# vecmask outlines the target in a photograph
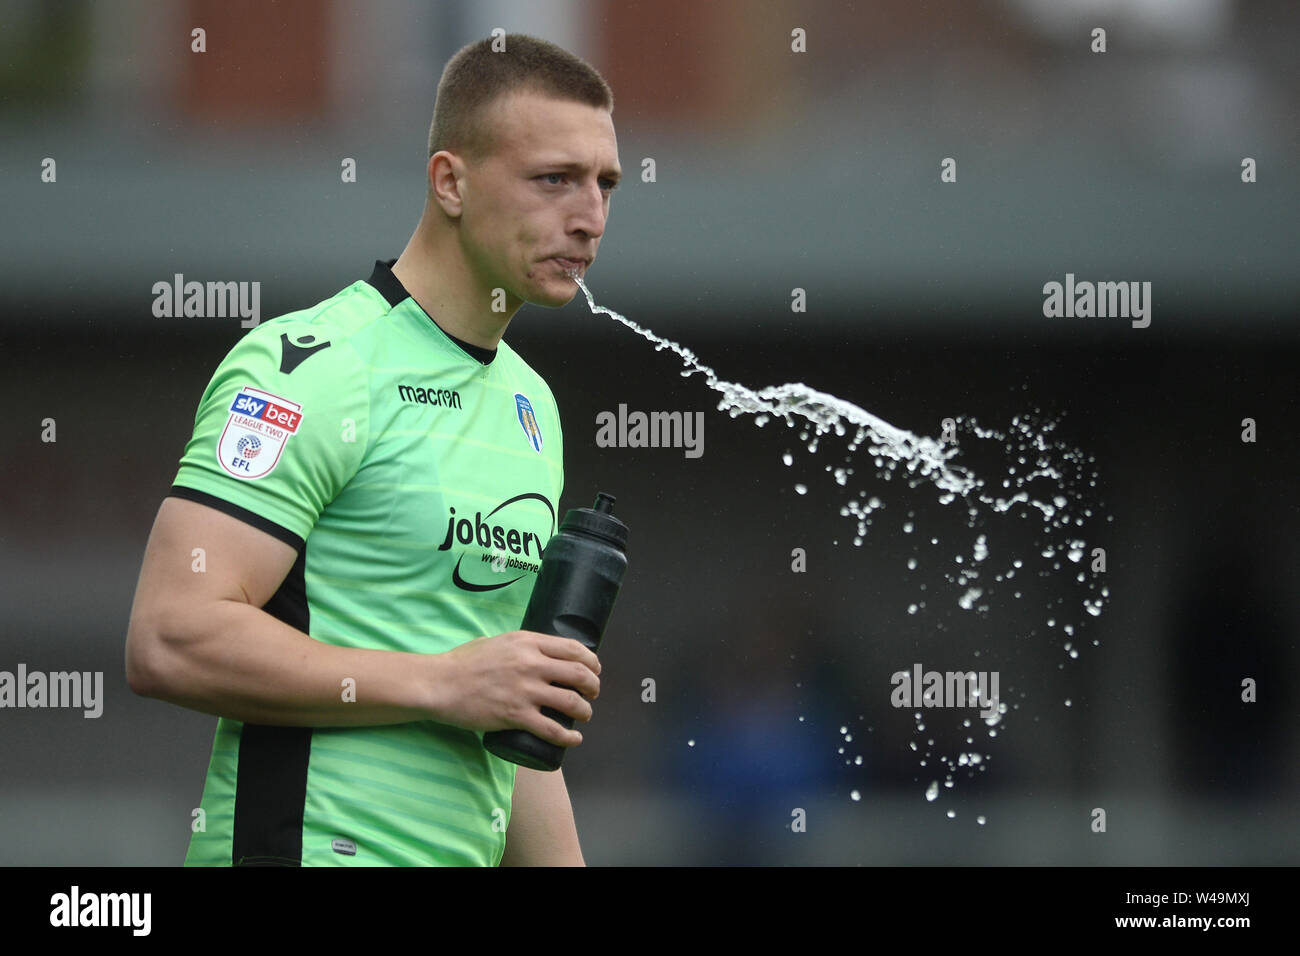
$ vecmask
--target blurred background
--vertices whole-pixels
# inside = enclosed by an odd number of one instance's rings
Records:
[[[545,0],[72,2],[0,1],[0,351],[5,409],[0,458],[0,669],[103,671],[105,706],[99,720],[66,710],[0,710],[0,864],[180,864],[201,791],[216,719],[132,694],[122,674],[126,624],[145,542],[213,368],[244,332],[239,318],[155,318],[156,281],[259,281],[262,320],[324,300],[402,250],[419,216],[434,88],[448,57],[496,28],[542,36],[590,60],[611,82],[624,178],[589,284],[598,302],[692,349],[724,379],[755,387],[802,381],[916,433],[938,437],[945,417],[1005,430],[1018,415],[1058,423],[1050,438],[1082,451],[1087,468],[1062,486],[1081,539],[1107,552],[1106,572],[1062,562],[1039,522],[1012,510],[969,529],[928,485],[889,480],[832,434],[810,452],[796,429],[718,412],[716,395],[676,360],[575,299],[560,311],[524,306],[505,337],[550,383],[565,421],[567,510],[610,491],[631,531],[630,572],[602,646],[602,698],[564,770],[588,864],[1294,864],[1300,861],[1298,700],[1297,307],[1298,5],[1284,0],[866,0],[858,3]],[[892,707],[890,674],[917,664],[940,671],[997,669],[1007,713],[991,728],[973,711]],[[619,408],[705,413],[704,450],[596,447],[596,414]],[[1151,282],[1152,320],[1044,317],[1043,285],[1077,279]],[[981,607],[962,609],[953,575],[985,534]],[[1007,475],[998,444],[965,434],[993,484]],[[881,500],[859,547],[846,501]],[[206,53],[190,52],[194,27],[206,31]],[[57,421],[57,442],[40,440],[45,418]],[[1257,701],[1242,702],[1243,679],[1257,681]],[[1107,588],[1100,617],[1082,608]],[[829,467],[855,469],[842,487]]]

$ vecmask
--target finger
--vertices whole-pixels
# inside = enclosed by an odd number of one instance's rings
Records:
[[[576,691],[588,700],[593,700],[600,695],[600,680],[585,665],[574,662],[556,662],[544,669],[544,676],[551,684],[557,684]]]
[[[590,703],[574,690],[562,687],[548,687],[544,693],[538,697],[539,703],[554,710],[583,721],[589,721],[593,713],[593,709]]]
[[[548,717],[542,717],[541,722],[546,725],[546,730],[551,732],[549,738],[552,744],[558,744],[562,747],[575,747],[582,742],[582,735],[575,730],[568,730]]]
[[[539,642],[539,646],[546,655],[553,658],[565,660],[575,660],[583,664],[596,674],[600,674],[600,664],[596,654],[586,647],[578,640],[550,635],[538,635],[545,639]]]
[[[543,715],[539,710],[529,722],[528,730],[537,736],[553,744],[564,747],[572,747],[582,742],[582,735],[579,731],[566,729],[556,721]]]

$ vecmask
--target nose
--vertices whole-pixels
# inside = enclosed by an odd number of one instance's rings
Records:
[[[603,233],[607,212],[605,205],[605,197],[597,182],[592,182],[589,187],[577,191],[574,199],[575,205],[570,222],[570,231],[590,239],[599,239]]]

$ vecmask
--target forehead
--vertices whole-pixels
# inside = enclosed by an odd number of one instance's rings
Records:
[[[501,97],[487,108],[492,120],[496,152],[501,156],[523,161],[541,157],[590,161],[594,157],[603,163],[612,165],[617,163],[617,146],[611,113],[601,108],[531,92],[514,92]]]

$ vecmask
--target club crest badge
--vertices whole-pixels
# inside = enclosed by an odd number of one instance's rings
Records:
[[[524,433],[534,451],[540,453],[543,445],[542,435],[532,407],[527,397],[520,393],[515,393],[515,397],[518,418]]]
[[[229,474],[242,479],[255,479],[265,477],[275,468],[287,443],[297,431],[303,418],[301,405],[246,385],[235,396],[230,406],[228,419],[218,443],[217,456],[222,468]]]

